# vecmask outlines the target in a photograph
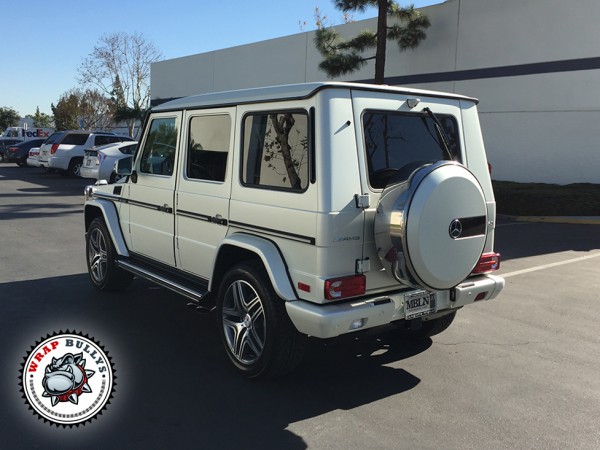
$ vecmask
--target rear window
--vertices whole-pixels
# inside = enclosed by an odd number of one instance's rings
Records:
[[[52,144],[58,141],[65,133],[63,132],[55,132],[49,136],[45,142],[45,144]]]
[[[123,146],[119,148],[119,151],[124,154],[129,155],[133,155],[135,151],[137,144],[138,143],[134,143],[132,144]]]
[[[60,142],[61,146],[62,144],[71,145],[84,145],[89,137],[89,133],[78,133],[76,134],[67,134]]]
[[[15,144],[20,142],[22,142],[18,140],[6,139],[1,141],[0,142],[0,146],[7,146]]]
[[[449,159],[439,139],[434,121],[427,114],[411,113],[401,113],[390,111],[368,111],[363,114],[362,122],[365,139],[366,156],[369,174],[369,180],[371,187],[378,189],[384,188],[390,178],[402,171],[410,172],[421,165]],[[458,126],[455,118],[449,115],[437,115],[447,137],[450,151],[453,160],[459,160],[460,152],[458,134]]]

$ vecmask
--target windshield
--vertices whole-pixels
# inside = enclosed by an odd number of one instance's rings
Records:
[[[369,174],[369,182],[372,187],[378,189],[384,188],[388,179],[401,169],[405,168],[411,172],[421,165],[449,159],[444,145],[441,141],[433,118],[423,113],[402,113],[391,111],[369,111],[364,113],[362,121],[365,139],[366,156]],[[460,161],[460,151],[458,135],[458,127],[456,119],[449,115],[436,115],[447,137],[451,159]]]

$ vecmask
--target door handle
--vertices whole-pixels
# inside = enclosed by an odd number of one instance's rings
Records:
[[[159,206],[158,209],[158,210],[162,212],[171,213],[173,212],[173,208],[168,205],[169,204],[164,204],[163,206]]]
[[[217,214],[217,215],[210,218],[210,222],[222,225],[227,225],[227,219],[225,219],[219,214]]]

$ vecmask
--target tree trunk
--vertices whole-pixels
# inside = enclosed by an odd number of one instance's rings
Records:
[[[386,53],[387,33],[387,8],[388,0],[378,0],[378,10],[377,33],[377,42],[375,66],[375,84],[384,84],[384,74]]]

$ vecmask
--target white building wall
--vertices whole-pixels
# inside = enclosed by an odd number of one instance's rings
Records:
[[[416,50],[399,53],[395,44],[389,42],[386,66],[386,78],[389,83],[467,94],[479,98],[482,128],[494,179],[528,182],[543,182],[565,184],[576,182],[600,183],[600,28],[597,24],[600,13],[600,0],[450,0],[444,3],[423,9],[432,22],[427,38]],[[199,93],[269,85],[319,81],[327,78],[318,68],[321,58],[314,45],[314,31],[217,51],[152,64],[152,102]],[[341,34],[350,37],[365,28],[375,29],[376,19],[370,19],[336,27]],[[339,79],[350,81],[371,80],[375,69],[370,62],[364,69]]]

